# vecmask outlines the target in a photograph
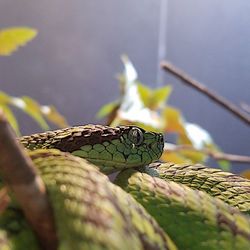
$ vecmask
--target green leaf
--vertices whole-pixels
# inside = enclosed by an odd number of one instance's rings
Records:
[[[142,101],[143,101],[144,105],[152,110],[155,110],[162,107],[167,100],[172,91],[172,87],[168,85],[158,89],[154,90],[137,81],[136,80],[138,92]]]
[[[47,120],[61,128],[67,127],[69,126],[67,121],[64,116],[61,115],[54,106],[41,106],[41,111],[44,116],[45,116]]]
[[[14,51],[18,49],[18,47],[23,46],[28,42],[32,40],[37,34],[37,30],[25,27],[11,27],[13,28],[9,28],[0,30],[0,55],[5,56],[11,55]]]
[[[5,105],[0,105],[0,109],[2,109],[6,117],[6,118],[18,136],[20,136],[20,132],[18,123],[13,113],[9,107]]]
[[[16,101],[12,101],[13,105],[14,105],[19,108],[25,112],[31,117],[45,130],[49,129],[49,127],[42,114],[40,105],[34,100],[31,98],[27,96],[23,96],[22,98],[15,98]]]
[[[217,161],[217,162],[220,168],[224,171],[230,172],[229,171],[231,170],[232,166],[230,162],[226,160],[221,160]]]
[[[137,82],[137,88],[140,98],[146,107],[150,106],[149,105],[149,100],[151,97],[153,91],[151,90],[153,89],[151,89],[139,82]]]
[[[167,102],[168,99],[172,91],[172,87],[169,85],[159,88],[153,91],[152,96],[150,102],[150,108],[155,110],[163,106],[165,102]]]
[[[117,101],[113,101],[115,102],[111,102],[106,104],[102,106],[96,115],[97,118],[100,119],[101,119],[107,116],[113,112],[118,106],[119,105]]]

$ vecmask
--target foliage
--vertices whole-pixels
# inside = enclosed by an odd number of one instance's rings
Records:
[[[128,57],[124,55],[122,59],[124,66],[124,73],[118,76],[121,91],[120,92],[120,98],[103,106],[99,111],[97,115],[98,118],[107,118],[108,125],[129,124],[134,124],[143,127],[143,128],[164,133],[167,137],[172,134],[175,139],[175,144],[166,143],[166,147],[162,156],[162,161],[171,161],[177,163],[204,163],[208,158],[207,150],[219,151],[218,147],[214,143],[209,133],[199,126],[195,124],[187,122],[180,110],[168,104],[168,100],[172,91],[172,87],[168,85],[158,88],[152,89],[139,82],[136,70]],[[229,170],[230,164],[225,161],[218,161],[218,163],[224,170]],[[186,144],[189,147],[181,147]]]
[[[11,55],[14,51],[18,49],[19,46],[23,46],[28,42],[32,40],[37,34],[37,30],[25,27],[11,27],[13,28],[1,29],[0,32],[0,56],[7,56]]]
[[[68,126],[67,122],[63,116],[57,111],[55,107],[51,106],[43,106],[33,99],[27,96],[19,97],[14,97],[10,96],[4,92],[0,91],[0,108],[4,113],[7,119],[17,134],[20,135],[19,126],[11,107],[15,107],[25,112],[32,118],[45,130],[49,128],[47,121],[49,121],[59,127],[64,127]],[[11,28],[5,29],[0,30],[0,56],[6,56],[10,55],[21,46],[25,45],[29,41],[33,39],[37,35],[37,31],[33,29],[25,27],[15,27]]]

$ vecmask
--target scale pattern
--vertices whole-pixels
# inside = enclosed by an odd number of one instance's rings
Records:
[[[146,173],[142,173],[134,170],[123,170],[117,177],[115,183],[121,186],[124,190],[132,195],[138,202],[142,204],[174,241],[179,249],[208,250],[218,249],[233,250],[246,250],[250,249],[250,221],[249,217],[241,213],[238,209],[231,207],[219,199],[213,197],[204,192],[192,189],[184,185],[169,181],[165,181],[159,178],[150,176]]]
[[[203,190],[211,195],[220,199],[224,201],[232,206],[237,207],[243,212],[250,213],[250,181],[244,178],[229,172],[224,172],[219,169],[209,168],[202,165],[181,165],[170,163],[165,163],[163,164],[152,164],[150,168],[145,168],[145,171],[149,173],[159,177],[165,180],[170,180],[187,185],[193,189],[199,190]]]
[[[30,152],[31,157],[46,185],[49,197],[54,213],[59,241],[59,249],[166,249],[176,249],[173,243],[163,230],[159,227],[158,223],[148,214],[142,206],[138,203],[128,194],[121,189],[110,182],[106,176],[99,172],[97,168],[84,160],[66,153],[55,150],[41,149]],[[18,241],[12,234],[11,244],[13,249],[27,249],[20,245],[23,239],[18,238]],[[36,249],[36,245],[31,245],[28,249]],[[16,248],[15,243],[20,244]]]
[[[134,126],[120,126],[113,128],[106,126],[89,124],[91,125],[72,127],[64,129],[26,136],[20,138],[20,142],[27,148],[31,150],[42,148],[55,148],[65,152],[69,152],[76,156],[86,159],[99,167],[101,171],[107,174],[126,168],[146,165],[158,159],[162,153],[164,144],[162,134],[149,132]],[[132,133],[136,131],[136,135]]]

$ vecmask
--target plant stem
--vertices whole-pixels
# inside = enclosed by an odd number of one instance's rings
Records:
[[[165,143],[164,150],[168,152],[174,152],[185,151],[185,150],[203,153],[207,155],[216,160],[226,160],[232,162],[242,163],[249,164],[250,162],[250,156],[246,156],[240,155],[230,154],[212,150],[212,149],[207,148],[201,149],[197,149],[195,148],[191,145],[178,145],[167,143]]]

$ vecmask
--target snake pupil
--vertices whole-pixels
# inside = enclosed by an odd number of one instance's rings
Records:
[[[128,136],[131,142],[135,144],[136,145],[140,145],[142,142],[144,138],[143,139],[143,134],[141,130],[139,128],[133,127],[135,128],[132,128],[129,132]]]

